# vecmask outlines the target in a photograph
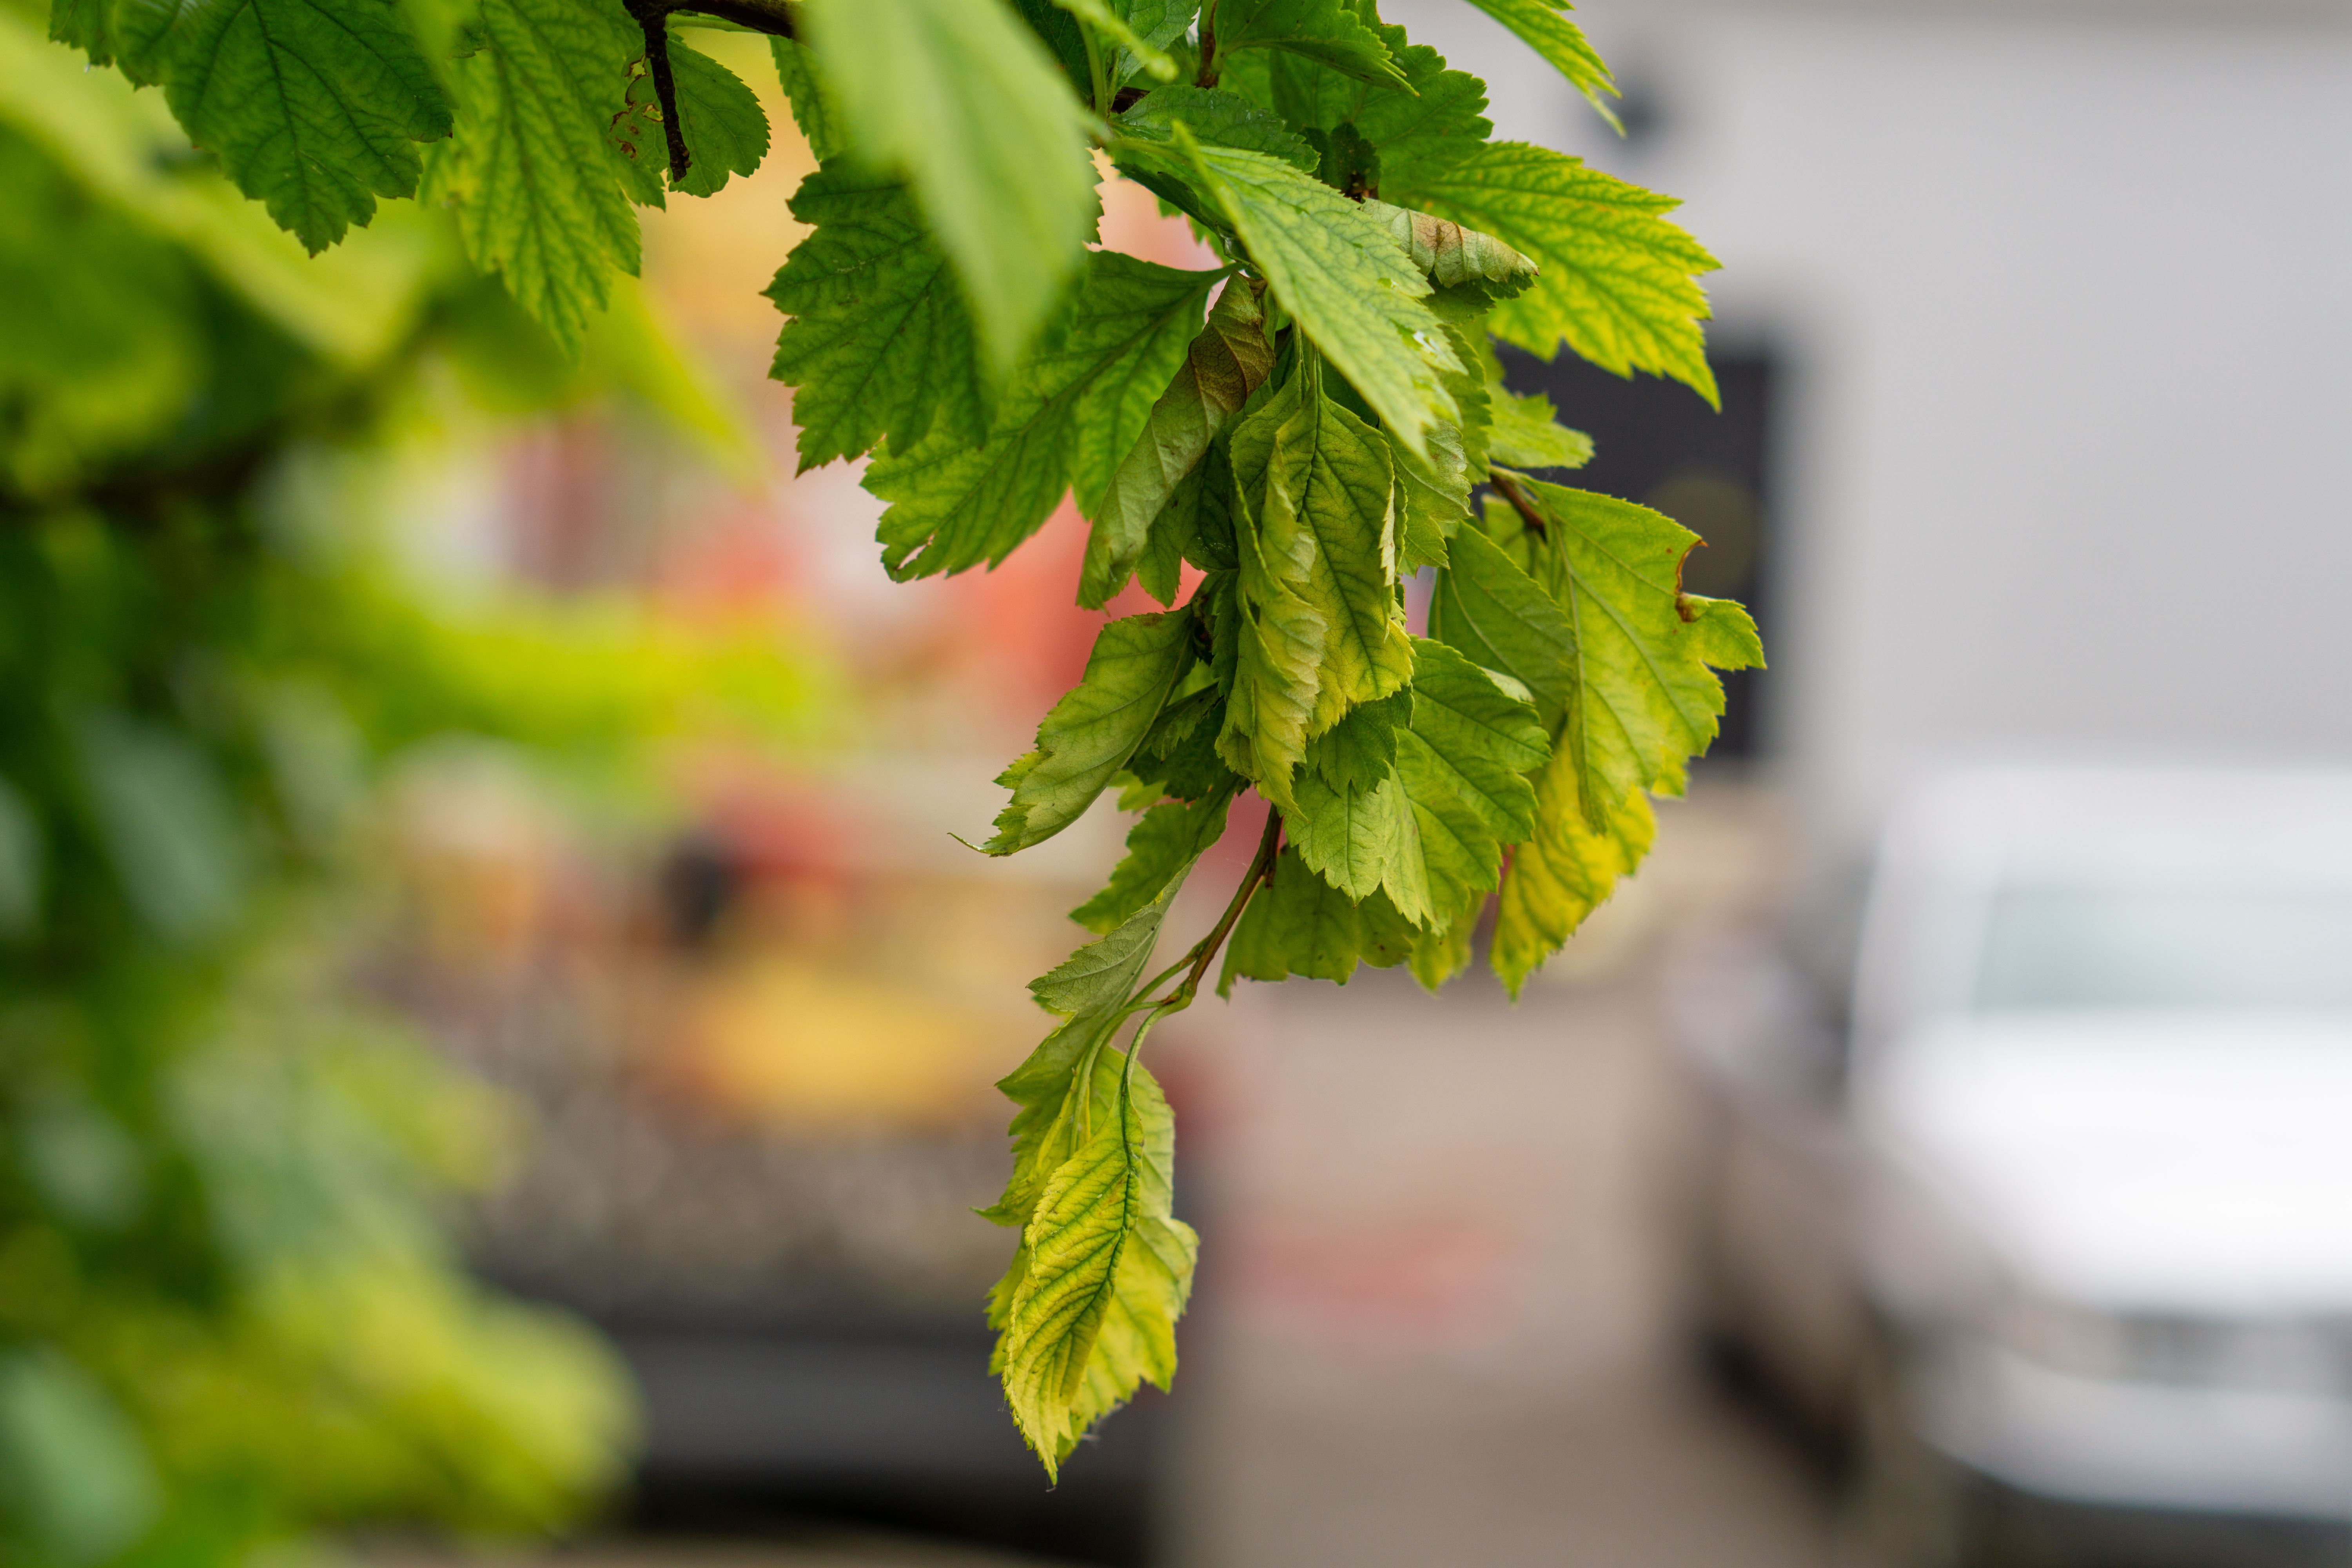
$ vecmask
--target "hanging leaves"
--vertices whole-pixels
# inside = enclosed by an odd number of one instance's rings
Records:
[[[1677,793],[1723,710],[1719,671],[1761,661],[1745,611],[1680,591],[1690,532],[1645,508],[1528,478],[1584,464],[1592,443],[1506,383],[1492,342],[1677,378],[1712,400],[1700,277],[1716,265],[1657,195],[1541,147],[1492,141],[1485,84],[1352,0],[731,0],[730,21],[770,33],[776,80],[817,163],[791,202],[806,232],[767,290],[784,318],[772,374],[793,387],[801,466],[863,459],[885,567],[900,579],[998,565],[1069,497],[1090,523],[1076,596],[1098,610],[1135,582],[1169,610],[1107,620],[1083,676],[1000,780],[1011,794],[986,849],[1010,855],[1064,832],[1108,792],[1137,817],[1108,883],[1073,913],[1097,939],[1034,986],[1056,1024],[1002,1087],[1014,1104],[1012,1177],[988,1215],[1020,1235],[990,1310],[1009,1407],[1051,1474],[1090,1426],[1147,1381],[1166,1385],[1198,1242],[1173,1214],[1173,1119],[1143,1058],[1153,1022],[1189,1005],[1222,954],[1221,984],[1403,965],[1433,988],[1471,962],[1473,931],[1493,909],[1492,963],[1515,991],[1640,862],[1655,831],[1651,798]],[[756,91],[676,29],[692,15],[647,0],[484,0],[467,16],[415,0],[55,0],[51,33],[150,83],[236,183],[314,251],[412,191],[454,209],[467,255],[569,351],[639,257],[636,207],[718,192],[762,163],[771,133]],[[1181,270],[1097,247],[1094,153],[1191,222],[1217,264]],[[1177,890],[1254,794],[1265,808],[1257,853],[1213,925],[1167,969],[1150,973]],[[1605,113],[1612,81],[1561,0],[1476,0]],[[163,854],[162,838],[138,855],[174,872],[148,911],[158,931],[199,928],[231,852]],[[128,384],[177,388],[180,345],[90,331],[90,363]],[[127,784],[104,786],[110,844],[153,837],[152,803]],[[1407,583],[1427,573],[1427,636],[1408,629]],[[88,764],[110,778],[121,739],[99,727]]]

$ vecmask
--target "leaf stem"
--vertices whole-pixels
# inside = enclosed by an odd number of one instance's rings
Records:
[[[1188,950],[1185,954],[1165,969],[1153,976],[1137,990],[1137,999],[1128,1005],[1126,1012],[1129,1014],[1154,1006],[1156,1003],[1147,999],[1151,992],[1192,963],[1196,956],[1195,950]]]
[[[1108,71],[1101,56],[1101,51],[1093,26],[1081,21],[1079,29],[1085,50],[1090,77],[1091,106],[1098,117],[1108,117],[1112,111],[1112,98]]]
[[[1521,488],[1518,481],[1524,477],[1511,470],[1489,468],[1489,480],[1496,489],[1517,510],[1529,531],[1539,540],[1548,538],[1547,524],[1540,511]]]
[[[1178,990],[1139,1006],[1149,1006],[1156,1013],[1181,1011],[1192,1003],[1208,966],[1238,921],[1252,896],[1260,887],[1270,882],[1280,844],[1282,822],[1280,811],[1270,805],[1257,851],[1227,907],[1214,927],[1176,964],[1142,988],[1147,994],[1177,970],[1189,965],[1189,973]]]
[[[1148,1015],[1129,1041],[1127,1072],[1131,1072],[1134,1058],[1149,1030],[1160,1017],[1190,1006],[1211,961],[1234,927],[1255,889],[1271,880],[1281,836],[1281,813],[1270,805],[1255,855],[1224,911],[1212,931],[1174,963],[1145,982],[1121,1011],[1119,1020],[1100,1035],[1083,1055],[1073,1075],[1074,1084],[1082,1088],[1077,1114],[1081,1142],[1090,1134],[1093,1072],[1101,1049],[1126,1017],[1140,1012]],[[1190,970],[1181,987],[1154,998],[1150,994],[1179,972]]]
[[[1129,1040],[1121,1073],[1122,1091],[1126,1090],[1131,1082],[1133,1070],[1147,1036],[1157,1022],[1168,1013],[1177,1009],[1162,1005],[1153,1007],[1138,1026]]]

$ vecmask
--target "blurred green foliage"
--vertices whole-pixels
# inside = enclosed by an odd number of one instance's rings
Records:
[[[372,784],[408,748],[450,731],[500,738],[608,773],[641,763],[652,741],[718,721],[774,732],[810,712],[813,690],[760,637],[672,626],[625,606],[437,605],[393,568],[362,521],[383,454],[426,430],[615,393],[639,398],[689,440],[740,460],[743,443],[630,299],[607,315],[581,370],[466,265],[437,214],[404,206],[314,262],[190,149],[158,101],[41,39],[39,19],[0,0],[0,297],[10,301],[0,340],[0,1560],[35,1565],[226,1563],[338,1521],[416,1520],[468,1531],[547,1530],[591,1505],[625,1460],[632,1413],[614,1363],[581,1326],[497,1297],[458,1268],[447,1231],[450,1195],[488,1178],[514,1127],[506,1109],[349,988],[333,917]]]

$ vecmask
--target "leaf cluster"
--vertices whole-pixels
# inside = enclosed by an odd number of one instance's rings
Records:
[[[1651,796],[1676,793],[1723,710],[1717,671],[1761,658],[1744,611],[1681,592],[1680,566],[1696,536],[1654,511],[1534,478],[1584,463],[1591,443],[1504,385],[1494,341],[1675,377],[1714,398],[1700,337],[1707,255],[1664,216],[1673,204],[1549,151],[1490,140],[1483,85],[1353,0],[1223,0],[1204,9],[1107,1],[1019,12],[1092,142],[1204,237],[1222,265],[1187,271],[1097,249],[1033,257],[1038,277],[1065,279],[1045,306],[993,289],[936,190],[944,143],[874,152],[852,119],[810,121],[824,163],[793,203],[812,230],[770,290],[787,315],[774,372],[796,386],[803,466],[868,454],[885,566],[903,579],[1001,563],[1069,495],[1091,524],[1077,602],[1103,608],[1133,584],[1167,609],[1109,620],[1082,677],[999,781],[1012,793],[985,849],[1009,855],[1059,834],[1109,791],[1138,818],[1109,883],[1073,914],[1102,938],[1036,984],[1039,1002],[1065,1020],[1002,1088],[1016,1103],[1013,1176],[989,1216],[1021,1234],[990,1310],[1012,1414],[1051,1472],[1094,1422],[1146,1381],[1166,1384],[1197,1242],[1171,1211],[1172,1123],[1140,1053],[1152,1024],[1190,1004],[1223,952],[1218,985],[1406,964],[1432,988],[1464,969],[1489,917],[1493,965],[1513,992],[1639,862],[1652,837]],[[1258,854],[1215,927],[1161,971],[1150,965],[1171,900],[1246,792],[1267,806]],[[1590,94],[1606,91],[1607,73],[1555,5],[1490,5]],[[1011,134],[975,117],[937,128],[960,139],[957,202],[986,189],[982,148]],[[1428,583],[1426,633],[1414,634],[1407,584]]]
[[[1008,855],[1062,831],[1109,789],[1138,816],[1125,858],[1076,917],[1102,936],[1035,987],[1061,1024],[1003,1087],[1016,1102],[1014,1175],[992,1215],[1021,1237],[991,1309],[1012,1413],[1048,1468],[1141,1381],[1167,1381],[1196,1244],[1171,1209],[1172,1122],[1139,1053],[1151,1023],[1190,1004],[1222,951],[1221,984],[1407,963],[1433,987],[1465,967],[1491,906],[1493,965],[1514,992],[1640,860],[1652,837],[1651,797],[1676,793],[1723,709],[1717,671],[1761,658],[1744,611],[1681,592],[1680,565],[1696,537],[1657,512],[1532,477],[1581,464],[1591,443],[1504,385],[1494,343],[1672,377],[1715,399],[1701,335],[1709,255],[1667,216],[1675,203],[1548,149],[1493,139],[1485,86],[1358,0],[55,0],[54,34],[163,89],[173,112],[236,183],[316,250],[370,218],[378,199],[419,192],[455,208],[469,257],[562,343],[576,344],[639,249],[633,206],[709,191],[758,163],[769,139],[754,94],[678,30],[717,22],[764,32],[793,115],[820,163],[792,202],[809,232],[768,291],[784,315],[773,373],[794,386],[802,466],[866,458],[885,567],[902,579],[1001,563],[1070,495],[1090,524],[1078,603],[1103,608],[1133,583],[1166,609],[1109,621],[1083,677],[1001,781],[1013,793],[987,849]],[[1214,928],[1163,972],[1150,967],[1172,899],[1245,791],[1267,806],[1258,855]],[[1219,264],[1181,269],[1095,247],[1097,156],[1190,220]],[[1610,76],[1558,0],[1476,0],[1605,112]],[[1427,581],[1427,623],[1415,633],[1407,586]]]

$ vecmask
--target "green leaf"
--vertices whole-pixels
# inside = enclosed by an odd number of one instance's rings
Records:
[[[1399,515],[1398,570],[1402,576],[1445,563],[1449,542],[1468,516],[1470,490],[1487,468],[1487,440],[1492,393],[1483,378],[1470,371],[1447,379],[1460,415],[1459,425],[1434,426],[1426,456],[1417,456],[1389,437],[1398,479]],[[1444,328],[1459,356],[1469,362],[1478,357],[1470,339],[1484,334],[1447,322]]]
[[[510,294],[567,352],[576,355],[591,316],[604,308],[613,268],[635,274],[640,258],[637,226],[605,142],[605,132],[625,110],[625,72],[643,37],[615,7],[596,0],[482,0],[479,21],[486,46],[457,63],[458,131],[456,141],[437,152],[430,177],[431,193],[455,200],[467,251],[479,268],[502,275]]]
[[[1350,705],[1386,697],[1411,679],[1411,647],[1394,590],[1393,468],[1381,437],[1312,387],[1302,373],[1234,430],[1232,447],[1233,470],[1246,512],[1235,534],[1244,540],[1238,587],[1238,655],[1220,753],[1277,804],[1293,805],[1289,774],[1303,757],[1307,739],[1335,725]]]
[[[1347,984],[1360,963],[1382,969],[1410,961],[1427,938],[1379,890],[1355,901],[1316,875],[1297,852],[1286,850],[1276,864],[1273,881],[1249,906],[1235,931],[1220,981],[1220,994],[1228,994],[1236,977],[1276,983],[1292,974]]]
[[[1076,484],[1082,507],[1099,498],[1202,321],[1204,299],[1225,272],[1171,269],[1111,251],[1089,252],[1069,320],[1023,369],[1003,402],[988,440],[978,448],[939,430],[909,448],[887,447],[867,470],[866,488],[894,504],[880,521],[885,566],[899,580],[999,563],[1040,526],[1066,489]]]
[[[1689,630],[1698,655],[1706,664],[1722,669],[1761,668],[1766,664],[1760,638],[1750,613],[1738,602],[1686,594],[1680,595],[1677,607]]]
[[[142,82],[163,81],[168,104],[193,141],[216,153],[229,176],[315,254],[372,219],[377,196],[404,197],[416,193],[421,168],[417,142],[437,140],[452,132],[451,108],[434,72],[392,4],[373,0],[146,0],[116,7],[113,40],[126,74]],[[92,33],[87,20],[75,20],[76,31]]]
[[[1392,767],[1371,781],[1336,787],[1314,769],[1302,770],[1293,786],[1296,805],[1286,816],[1286,831],[1302,861],[1349,900],[1360,901],[1390,881],[1407,879],[1415,862],[1410,839],[1414,830],[1411,809]],[[1427,911],[1427,888],[1410,883],[1408,917]]]
[[[1176,1366],[1172,1327],[1189,1292],[1197,1238],[1172,1217],[1172,1119],[1150,1076],[1110,1043],[1149,963],[1163,921],[1197,850],[1171,865],[1155,896],[1105,938],[1086,947],[1032,987],[1041,1005],[1068,1017],[1000,1088],[1020,1106],[1013,1120],[1014,1167],[1003,1199],[984,1214],[998,1223],[1023,1226],[1023,1243],[991,1298],[989,1321],[1001,1332],[993,1362],[1024,1433],[1053,1475],[1078,1436],[1148,1379],[1166,1388]],[[1214,841],[1204,824],[1198,844]]]
[[[1183,58],[1173,59],[1181,77],[1197,57],[1186,40],[1201,0],[1112,0],[1113,8],[1122,16],[1126,24],[1151,50],[1179,50]],[[1139,74],[1148,74],[1135,52],[1122,47],[1109,67],[1113,89],[1124,88]]]
[[[1072,89],[1082,99],[1087,99],[1091,89],[1090,73],[1087,58],[1085,33],[1075,16],[1050,0],[1010,0],[1013,7],[1045,48]]]
[[[1319,181],[1356,200],[1364,201],[1380,187],[1380,153],[1350,122],[1342,122],[1329,131],[1311,130],[1303,134],[1319,153],[1319,163],[1315,172]]]
[[[1178,73],[1177,63],[1160,46],[1136,31],[1108,0],[1054,0],[1055,4],[1118,45],[1136,64],[1160,82],[1171,81]]]
[[[1681,380],[1715,404],[1718,395],[1704,353],[1701,325],[1710,311],[1695,277],[1717,264],[1686,232],[1664,218],[1678,203],[1590,168],[1572,158],[1520,142],[1489,144],[1452,163],[1401,182],[1391,170],[1386,195],[1494,236],[1535,259],[1541,270],[1532,289],[1496,306],[1487,323],[1495,334],[1549,359],[1563,341],[1580,356],[1621,376],[1642,369]]]
[[[1379,889],[1392,868],[1409,864],[1413,825],[1395,772],[1398,730],[1409,720],[1410,698],[1402,693],[1350,710],[1336,725],[1309,742],[1305,764],[1294,784],[1295,805],[1286,818],[1286,834],[1300,858],[1335,889],[1359,902]],[[1408,894],[1416,908],[1425,906],[1425,899]]]
[[[1229,994],[1235,977],[1276,983],[1292,973],[1345,984],[1358,966],[1364,941],[1363,919],[1357,902],[1317,875],[1295,847],[1285,848],[1277,859],[1271,882],[1251,900],[1231,938],[1219,984],[1220,994]]]
[[[1577,699],[1577,636],[1566,609],[1481,530],[1466,528],[1453,540],[1447,568],[1438,574],[1430,614],[1431,636],[1465,653],[1475,664],[1511,677],[1532,693],[1547,730],[1556,734]]]
[[[1228,442],[1214,440],[1200,463],[1180,481],[1148,534],[1145,549],[1137,567],[1137,580],[1150,595],[1163,605],[1172,604],[1181,587],[1181,562],[1190,561],[1205,571],[1232,571],[1240,563],[1234,546],[1234,488]]]
[[[1372,90],[1348,117],[1362,135],[1380,150],[1384,184],[1408,184],[1423,171],[1445,166],[1474,152],[1492,135],[1492,126],[1483,113],[1486,104],[1486,84],[1474,74],[1452,69],[1433,47],[1408,45],[1403,27],[1383,26],[1382,32],[1414,93]],[[1387,199],[1400,200],[1391,191]]]
[[[1337,724],[1309,742],[1306,765],[1332,788],[1371,787],[1391,772],[1397,753],[1396,734],[1411,721],[1411,697],[1402,692],[1351,709]]]
[[[1220,673],[1229,690],[1225,719],[1216,743],[1218,752],[1240,775],[1256,783],[1262,795],[1279,805],[1291,805],[1290,779],[1305,754],[1309,724],[1314,718],[1328,624],[1301,593],[1308,582],[1312,542],[1294,526],[1272,541],[1261,531],[1244,499],[1234,531],[1239,568],[1221,583],[1213,605]],[[1295,393],[1268,404],[1260,418],[1295,405]]]
[[[1215,14],[1215,42],[1220,58],[1251,48],[1269,48],[1297,55],[1348,77],[1406,87],[1408,82],[1379,34],[1360,17],[1351,0],[1222,0]]]
[[[1120,809],[1136,810],[1163,797],[1198,802],[1222,791],[1237,791],[1242,782],[1217,753],[1215,743],[1223,723],[1227,700],[1216,677],[1213,657],[1210,664],[1194,666],[1130,762]],[[1217,595],[1204,590],[1194,601],[1205,608]]]
[[[688,175],[674,187],[681,193],[699,196],[714,195],[732,174],[748,175],[755,172],[770,148],[770,129],[764,110],[751,89],[724,66],[671,35],[669,49],[681,127],[689,155]]]
[[[1468,966],[1472,956],[1472,942],[1481,908],[1473,907],[1449,924],[1436,930],[1417,932],[1409,958],[1414,976],[1426,989],[1434,992]]]
[[[1524,696],[1504,689],[1495,677],[1444,644],[1416,638],[1411,726],[1398,736],[1396,772],[1413,818],[1413,833],[1401,841],[1410,861],[1382,879],[1399,910],[1411,919],[1420,914],[1407,898],[1422,889],[1429,915],[1418,923],[1449,926],[1496,887],[1504,847],[1526,838],[1534,828],[1535,795],[1527,775],[1545,763],[1551,751],[1537,712]]]
[[[1358,906],[1361,934],[1360,961],[1370,967],[1386,969],[1407,963],[1428,933],[1399,911],[1385,893],[1375,892]]]
[[[1576,25],[1564,14],[1573,8],[1566,0],[1471,0],[1514,32],[1561,74],[1612,127],[1622,131],[1616,114],[1605,99],[1618,95],[1610,69]]]
[[[971,447],[985,439],[992,415],[971,321],[944,253],[930,237],[904,186],[836,160],[807,176],[790,203],[793,216],[814,229],[793,250],[766,294],[793,319],[781,332],[771,375],[794,385],[800,470],[864,452],[887,437],[894,451],[910,450],[936,427],[943,444]]]
[[[1065,1459],[1086,1432],[1132,1397],[1145,1380],[1164,1390],[1171,1388],[1178,1363],[1174,1326],[1188,1301],[1197,1261],[1198,1237],[1190,1226],[1171,1217],[1149,1214],[1133,1229],[1119,1263],[1115,1291],[1104,1315],[1081,1392],[1068,1413],[1068,1432],[1058,1457]],[[1138,1068],[1138,1095],[1148,1094],[1164,1115],[1165,1104],[1155,1083]],[[1154,1159],[1144,1163],[1146,1193],[1159,1186],[1166,1162]],[[1162,1141],[1171,1158],[1173,1142]]]
[[[1462,447],[1462,431],[1454,426],[1433,430],[1428,458],[1420,459],[1398,444],[1392,451],[1399,479],[1398,556],[1400,574],[1410,575],[1425,567],[1444,565],[1448,554],[1447,543],[1468,514],[1467,502],[1473,480],[1470,465]]]
[[[1132,1058],[1105,1047],[1084,1098],[1091,1124],[1073,1153],[1053,1173],[1024,1233],[1022,1247],[997,1296],[1001,1335],[994,1361],[1017,1424],[1052,1477],[1087,1428],[1148,1381],[1166,1388],[1175,1370],[1174,1324],[1189,1294],[1197,1250],[1195,1234],[1172,1216],[1173,1118],[1155,1081]]]
[[[1712,741],[1723,703],[1720,681],[1710,668],[1740,668],[1762,662],[1752,622],[1737,605],[1680,594],[1679,566],[1696,536],[1656,512],[1621,500],[1522,479],[1516,480],[1539,516],[1543,537],[1530,541],[1535,575],[1569,616],[1569,700],[1554,722],[1555,750],[1538,784],[1537,831],[1518,850],[1503,887],[1493,956],[1496,971],[1513,991],[1640,862],[1655,832],[1648,795],[1681,793],[1688,760]],[[1478,531],[1465,530],[1457,541],[1455,577],[1486,540]],[[1437,619],[1457,647],[1453,600],[1444,600]],[[1556,678],[1561,665],[1531,656],[1527,664]]]
[[[1488,437],[1488,456],[1495,462],[1519,468],[1571,468],[1582,467],[1593,455],[1593,443],[1588,435],[1558,424],[1554,408],[1548,398],[1540,395],[1517,395],[1496,389],[1492,395],[1492,421]]]
[[[1698,536],[1661,514],[1628,501],[1531,480],[1518,480],[1544,518],[1546,538],[1539,559],[1555,597],[1568,612],[1575,635],[1575,699],[1569,709],[1559,749],[1570,758],[1589,826],[1600,831],[1612,805],[1637,790],[1680,794],[1688,757],[1703,752],[1714,737],[1725,700],[1710,658],[1736,668],[1761,662],[1761,652],[1745,612],[1723,601],[1706,600],[1704,612],[1679,592],[1680,565]]]
[[[1097,609],[1123,587],[1145,551],[1150,531],[1180,481],[1197,465],[1216,436],[1273,370],[1274,357],[1255,289],[1237,279],[1227,285],[1167,391],[1154,403],[1139,437],[1122,460],[1096,514],[1082,570],[1078,604]]]
[[[1174,125],[1181,123],[1202,143],[1259,152],[1311,173],[1318,165],[1318,154],[1278,116],[1237,94],[1176,84],[1151,90],[1116,120],[1121,133],[1158,142],[1172,142]]]
[[[1172,134],[1201,189],[1227,217],[1279,302],[1398,438],[1417,454],[1426,452],[1429,426],[1457,421],[1460,415],[1442,378],[1465,369],[1423,300],[1431,287],[1379,223],[1354,203],[1286,163],[1262,153],[1198,142],[1180,122]]]
[[[1418,754],[1443,774],[1444,793],[1463,802],[1497,841],[1510,844],[1532,831],[1534,798],[1528,777],[1549,761],[1552,750],[1539,717],[1524,688],[1478,665],[1447,645],[1417,637],[1409,726],[1399,737],[1399,763]]]
[[[996,822],[998,831],[984,847],[992,854],[1009,854],[1044,841],[1076,821],[1127,763],[1153,724],[1172,689],[1192,661],[1195,618],[1190,609],[1113,619],[1099,633],[1080,683],[1059,700],[1038,729],[1038,749],[1017,760],[997,781],[1014,794]]]
[[[770,42],[781,82],[790,101],[794,121],[814,158],[821,163],[828,162],[847,149],[846,133],[831,89],[819,78],[813,51],[794,38],[771,37]]]
[[[1074,910],[1069,917],[1086,929],[1100,932],[1110,931],[1152,900],[1170,879],[1217,842],[1223,833],[1234,790],[1227,786],[1193,802],[1167,802],[1152,806],[1140,816],[1127,838],[1128,851],[1101,891]]]
[[[1095,210],[1095,173],[1087,153],[1086,118],[1066,80],[1034,35],[1002,5],[958,0],[824,0],[802,8],[826,78],[835,89],[852,142],[863,159],[907,176],[929,226],[953,261],[969,298],[989,364],[1006,373],[1032,348],[1079,267]]]
[[[116,0],[53,0],[49,13],[48,37],[53,41],[84,51],[92,65],[103,67],[114,64],[114,37],[113,16]]]
[[[1380,32],[1411,91],[1389,84],[1355,81],[1297,56],[1276,57],[1262,88],[1250,87],[1252,93],[1295,124],[1332,132],[1344,124],[1377,151],[1384,184],[1408,185],[1423,172],[1446,166],[1485,142],[1493,128],[1483,113],[1486,102],[1485,83],[1470,73],[1448,69],[1444,58],[1433,47],[1410,44],[1402,27],[1383,25]]]
[[[1101,941],[1086,944],[1028,987],[1040,1006],[1079,1024],[1107,1008],[1116,1008],[1127,1001],[1150,956],[1169,905],[1190,862],[1175,866],[1148,901]]]
[[[1351,706],[1387,696],[1412,679],[1411,641],[1397,595],[1394,468],[1382,437],[1318,391],[1308,390],[1297,409],[1274,433],[1257,525],[1273,552],[1296,553],[1303,567],[1300,592],[1328,625],[1311,734],[1328,729]],[[1289,542],[1294,530],[1310,547],[1300,550]],[[1245,468],[1237,446],[1236,475]]]
[[[1414,639],[1415,668],[1407,724],[1389,714],[1369,722],[1362,709],[1317,743],[1297,784],[1297,808],[1286,822],[1302,858],[1335,888],[1360,901],[1380,889],[1403,920],[1416,926],[1447,925],[1496,886],[1503,847],[1531,832],[1534,797],[1525,775],[1544,763],[1549,750],[1537,713],[1522,695],[1504,689],[1494,677],[1444,644]],[[1326,742],[1352,731],[1358,735],[1339,750],[1345,765],[1328,766]]]

